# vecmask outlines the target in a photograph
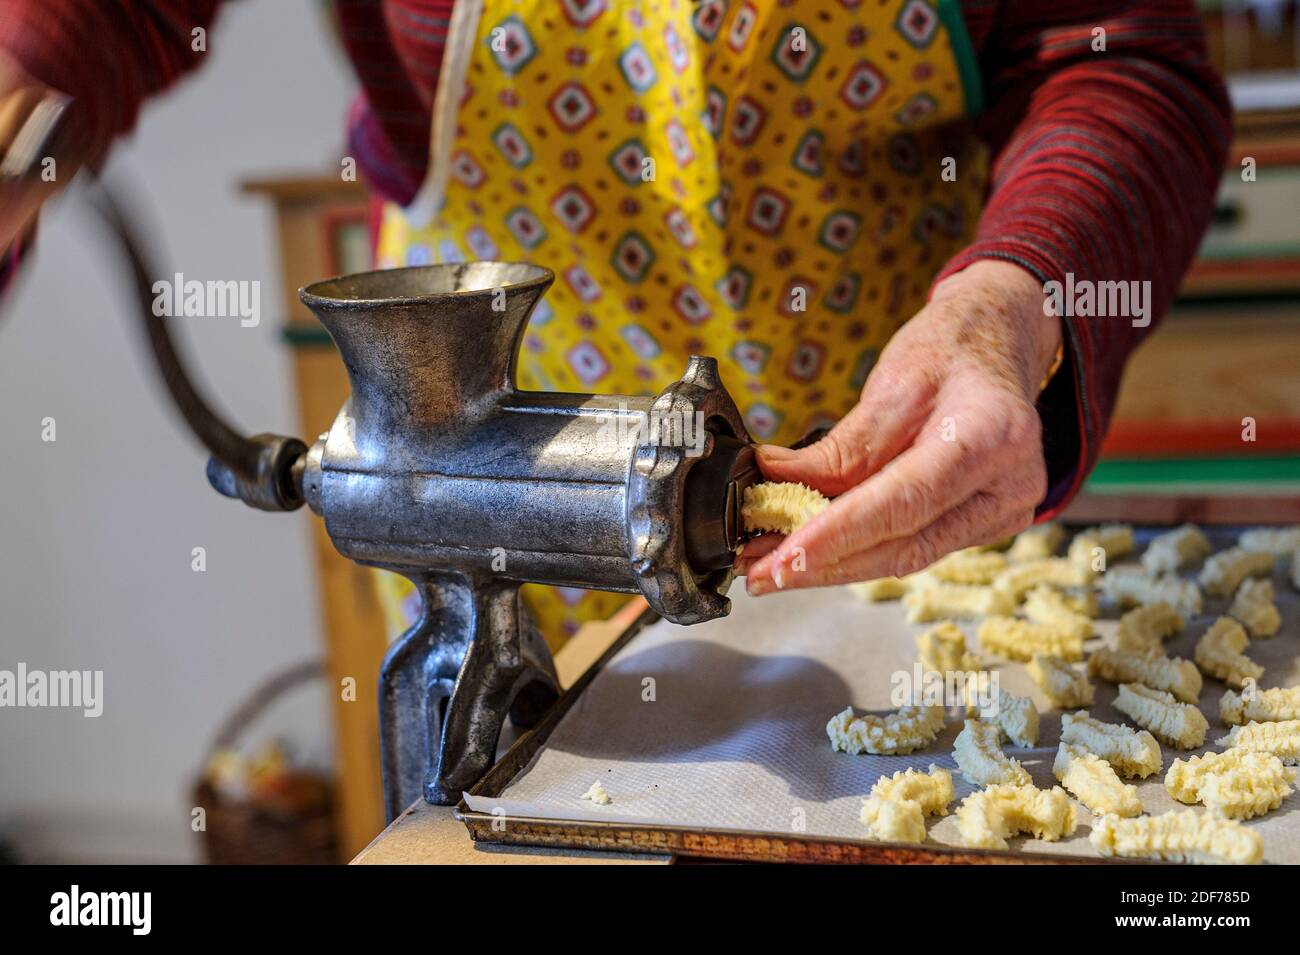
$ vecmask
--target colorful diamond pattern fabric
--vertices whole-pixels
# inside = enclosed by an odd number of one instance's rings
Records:
[[[552,268],[558,279],[531,322],[518,368],[522,387],[637,394],[655,393],[680,376],[691,353],[717,356],[724,380],[756,440],[787,443],[842,416],[853,404],[878,353],[895,330],[924,304],[931,275],[970,238],[985,188],[984,160],[967,126],[954,42],[935,0],[701,0],[486,0],[467,77],[443,207],[429,227],[413,230],[397,208],[386,209],[379,246],[379,266],[484,258],[527,260]],[[589,616],[586,597],[542,618],[547,629]],[[954,157],[960,174],[950,183],[938,174],[943,158]],[[591,594],[592,610],[605,613],[622,598]]]

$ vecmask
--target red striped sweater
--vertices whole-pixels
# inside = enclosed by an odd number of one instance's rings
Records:
[[[978,125],[995,155],[990,193],[975,242],[946,265],[936,280],[983,257],[1014,261],[1044,280],[1150,280],[1155,320],[1167,309],[1208,221],[1232,130],[1226,93],[1206,58],[1202,28],[1191,0],[962,0],[962,10],[981,62],[987,103]],[[0,0],[0,44],[34,76],[76,97],[83,137],[98,150],[131,128],[145,98],[166,88],[203,57],[191,49],[191,30],[212,23],[222,0]],[[424,175],[431,107],[453,0],[335,0],[339,29],[363,89],[349,116],[349,148],[378,192],[401,203],[412,198]],[[1052,514],[1067,502],[1097,459],[1127,357],[1151,328],[1134,328],[1128,320],[1068,318],[1067,363],[1040,399],[1051,490],[1040,511]],[[1091,48],[1096,27],[1105,28],[1106,52]]]

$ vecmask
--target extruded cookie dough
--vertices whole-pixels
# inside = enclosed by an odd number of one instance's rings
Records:
[[[1170,605],[1186,618],[1200,614],[1203,606],[1203,597],[1197,585],[1174,576],[1152,576],[1144,570],[1127,567],[1120,567],[1108,571],[1101,579],[1101,591],[1106,598],[1123,607],[1163,602]]]
[[[1225,692],[1219,703],[1220,718],[1227,725],[1239,725],[1254,721],[1263,722],[1300,721],[1300,686],[1287,688],[1257,689],[1247,694],[1240,694],[1229,689]]]
[[[1167,603],[1159,602],[1138,607],[1125,613],[1119,622],[1117,633],[1117,648],[1122,651],[1147,654],[1163,654],[1163,641],[1180,632],[1185,625],[1181,615]]]
[[[1007,594],[1014,602],[1019,602],[1029,590],[1042,584],[1063,588],[1076,588],[1088,586],[1095,576],[1090,567],[1075,565],[1065,558],[1050,557],[1011,565],[994,579],[993,587]]]
[[[1109,763],[1081,746],[1061,741],[1053,765],[1053,772],[1060,784],[1094,814],[1112,813],[1121,816],[1135,816],[1143,811],[1136,787],[1124,783]]]
[[[1257,528],[1246,530],[1240,535],[1238,543],[1243,550],[1272,554],[1276,559],[1300,550],[1300,525],[1281,528]]]
[[[1070,709],[1092,705],[1095,689],[1084,673],[1076,670],[1062,657],[1036,653],[1026,667],[1029,674],[1039,688],[1056,707]]]
[[[1206,593],[1212,596],[1226,598],[1232,595],[1246,577],[1265,577],[1273,571],[1274,557],[1269,553],[1245,550],[1239,546],[1216,553],[1205,561],[1198,580]]]
[[[1061,591],[1040,584],[1027,594],[1023,607],[1024,615],[1032,622],[1055,626],[1083,640],[1090,638],[1093,634],[1093,624],[1090,616],[1078,612],[1073,601]]]
[[[1003,736],[1017,746],[1028,748],[1037,745],[1040,731],[1040,716],[1029,697],[1017,696],[1000,689],[996,703],[996,713],[987,719],[997,725]],[[973,719],[979,714],[977,706],[973,703],[967,705],[967,715]]]
[[[1003,784],[1031,785],[1030,776],[1016,759],[1006,756],[1001,749],[1001,728],[995,723],[967,718],[963,729],[955,740],[953,754],[962,775],[969,782],[984,786]]]
[[[1281,626],[1281,617],[1275,602],[1275,593],[1272,581],[1267,579],[1249,578],[1241,582],[1227,613],[1240,622],[1248,631],[1251,638],[1267,638],[1277,635]]]
[[[1010,836],[1026,832],[1042,840],[1052,841],[1072,835],[1077,825],[1077,811],[1067,792],[1058,786],[1044,791],[1031,785],[997,785],[975,792],[965,798],[956,811],[958,834],[967,847],[1006,850]]]
[[[1244,655],[1243,651],[1249,644],[1249,638],[1241,625],[1228,617],[1220,617],[1199,640],[1194,651],[1195,663],[1205,674],[1222,680],[1235,689],[1242,689],[1248,680],[1258,681],[1265,669]]]
[[[1051,557],[1057,552],[1065,539],[1066,533],[1059,523],[1048,522],[1028,528],[1016,536],[1006,556],[1012,562],[1018,563]]]
[[[1063,714],[1061,721],[1061,741],[1082,747],[1106,761],[1122,776],[1144,778],[1159,771],[1163,762],[1159,744],[1149,731],[1139,730],[1120,724],[1102,722],[1093,718],[1085,711]]]
[[[1057,656],[1069,662],[1081,660],[1083,656],[1083,639],[1078,635],[1055,625],[1029,622],[1008,616],[989,616],[981,624],[977,632],[978,643],[985,650],[1016,661],[1028,661],[1038,654]]]
[[[1157,536],[1151,541],[1141,558],[1142,565],[1150,574],[1175,573],[1185,567],[1193,565],[1211,554],[1213,547],[1202,531],[1195,524],[1186,524]]]
[[[1088,661],[1088,674],[1112,683],[1138,683],[1154,689],[1171,692],[1179,700],[1185,703],[1196,703],[1202,688],[1202,677],[1195,664],[1191,661],[1139,652],[1114,650],[1102,646],[1091,654]]]
[[[980,659],[968,651],[964,634],[953,622],[945,620],[917,635],[916,640],[919,659],[925,670],[941,673],[978,671],[981,667]]]
[[[947,555],[924,570],[927,575],[940,582],[974,585],[990,585],[995,577],[1007,567],[1007,559],[1002,553],[972,548],[955,552]]]
[[[1113,705],[1120,712],[1125,714],[1141,727],[1149,731],[1161,742],[1179,749],[1195,749],[1203,744],[1209,723],[1196,706],[1178,701],[1169,693],[1152,689],[1141,684],[1121,684]]]
[[[848,588],[857,596],[870,602],[876,602],[893,600],[901,598],[907,591],[908,587],[904,580],[890,576],[852,584]]]
[[[1278,757],[1271,754],[1234,748],[1221,753],[1208,753],[1174,761],[1165,777],[1165,787],[1172,797],[1183,803],[1201,802],[1212,813],[1234,819],[1249,819],[1277,809],[1291,793],[1296,771],[1286,768]]]
[[[1136,546],[1132,525],[1122,524],[1106,524],[1087,529],[1077,534],[1071,542],[1067,555],[1070,561],[1079,566],[1086,566],[1096,570],[1103,570],[1116,561],[1132,553]],[[1098,548],[1104,553],[1104,562],[1101,567],[1093,567]]]
[[[1285,765],[1300,765],[1300,719],[1274,722],[1251,722],[1243,726],[1234,726],[1226,736],[1217,740],[1215,745],[1271,754],[1278,757]]]
[[[946,724],[945,708],[938,706],[905,706],[886,716],[856,716],[851,705],[830,720],[827,725],[827,733],[834,751],[856,755],[864,753],[883,755],[907,754],[930,744]]]
[[[1103,856],[1204,864],[1255,864],[1263,861],[1263,839],[1259,833],[1234,820],[1188,809],[1171,811],[1160,815],[1123,819],[1117,816],[1103,816],[1094,821],[1089,840]]]
[[[765,482],[751,485],[745,490],[742,508],[742,516],[746,530],[789,534],[828,506],[830,501],[817,491],[798,483]]]
[[[862,805],[859,820],[869,828],[872,839],[891,842],[922,843],[926,836],[924,820],[925,815],[945,815],[955,795],[950,771],[931,764],[928,774],[909,769],[879,779]]]
[[[612,801],[610,794],[606,791],[601,782],[598,780],[591,784],[589,788],[580,798],[584,800],[588,800],[599,805],[609,805]]]
[[[1011,612],[1013,606],[1004,593],[987,586],[946,583],[911,590],[903,599],[903,603],[907,610],[907,620],[911,623],[927,622],[947,618],[965,619]]]

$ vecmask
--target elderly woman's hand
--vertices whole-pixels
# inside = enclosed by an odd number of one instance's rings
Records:
[[[993,542],[1027,527],[1046,492],[1046,471],[1035,399],[1061,344],[1060,320],[1044,315],[1042,285],[1030,273],[1012,264],[985,260],[947,278],[935,289],[930,302],[891,339],[870,375],[857,406],[820,442],[798,451],[768,446],[759,447],[759,466],[770,481],[801,482],[836,498],[827,509],[784,539],[769,534],[747,544],[738,562],[738,572],[747,574],[749,593],[762,594],[777,589],[839,584],[918,571],[954,549]]]

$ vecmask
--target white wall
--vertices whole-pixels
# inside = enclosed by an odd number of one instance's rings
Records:
[[[75,189],[44,216],[37,255],[0,314],[0,668],[103,669],[106,707],[98,720],[71,711],[0,709],[0,834],[30,858],[179,860],[197,858],[188,789],[216,724],[261,679],[285,665],[322,653],[307,513],[266,515],[215,495],[202,476],[205,457],[170,411],[137,336],[130,297],[92,213]],[[337,168],[345,107],[354,83],[312,0],[253,0],[230,5],[210,34],[207,66],[148,107],[133,137],[118,145],[108,177],[138,187],[165,242],[166,262],[192,278],[262,281],[261,326],[241,329],[237,319],[174,319],[217,401],[244,430],[297,433],[288,351],[278,338],[281,310],[273,216],[264,200],[240,195],[236,183],[245,176]],[[275,711],[262,732],[281,732],[320,761],[329,759],[329,715],[323,687]],[[208,572],[192,573],[190,553],[195,545],[207,548]],[[41,420],[49,415],[57,421],[57,442],[41,442]]]

